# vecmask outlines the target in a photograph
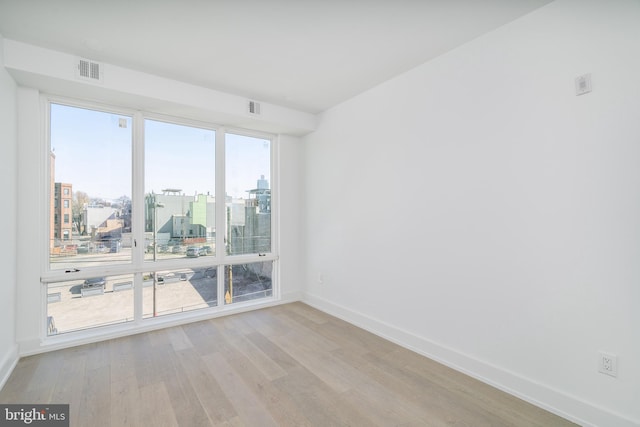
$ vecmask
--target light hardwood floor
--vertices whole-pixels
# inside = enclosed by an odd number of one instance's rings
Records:
[[[294,303],[29,357],[22,358],[0,394],[0,403],[69,403],[71,426],[451,426],[566,426],[575,425],[563,419],[301,303]]]

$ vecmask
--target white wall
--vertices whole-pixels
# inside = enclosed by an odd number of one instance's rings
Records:
[[[20,238],[17,242],[17,280],[19,284],[16,295],[16,338],[20,347],[20,353],[24,355],[25,349],[37,348],[40,344],[41,334],[43,329],[45,312],[42,306],[40,271],[44,256],[48,248],[40,248],[33,242],[46,242],[48,236],[42,236],[42,225],[47,206],[43,203],[45,191],[44,187],[45,173],[44,157],[38,155],[44,147],[42,122],[43,120],[39,93],[36,89],[19,87],[17,92],[18,158],[17,204],[20,214],[16,219],[17,227],[20,232]]]
[[[0,224],[15,224],[17,213],[16,207],[17,145],[16,106],[16,84],[4,68],[2,44],[2,38],[0,34],[0,141],[2,153],[2,164],[0,168],[0,180],[3,184],[3,207],[0,211]],[[0,251],[0,269],[2,276],[0,283],[0,389],[5,382],[17,359],[17,348],[15,332],[16,256],[16,227],[5,226]]]
[[[301,178],[303,173],[301,166],[303,159],[302,143],[298,137],[286,135],[279,135],[279,161],[280,167],[279,184],[280,188],[279,197],[279,219],[280,239],[279,243],[280,263],[281,291],[282,298],[287,301],[296,301],[301,299],[304,279],[303,272],[304,257],[302,252],[303,244],[301,235],[302,231],[303,191],[303,182]]]
[[[317,130],[305,138],[307,288],[304,299],[308,302],[586,425],[627,426],[640,424],[640,166],[640,2],[633,0],[559,0],[331,109],[322,116]],[[597,372],[597,351],[606,351],[619,356],[619,375],[616,379]],[[591,72],[594,92],[575,97],[574,77]]]

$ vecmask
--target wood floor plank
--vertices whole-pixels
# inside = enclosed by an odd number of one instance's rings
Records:
[[[33,363],[31,366],[33,373],[28,382],[22,384],[24,388],[20,392],[17,388],[13,391],[17,392],[16,403],[51,403],[55,385],[60,375],[60,366],[63,360],[63,352],[57,352],[56,354],[46,358],[37,356],[32,359]]]
[[[300,310],[281,313],[287,318],[292,319],[297,327],[303,327],[325,338],[334,345],[331,349],[342,348],[348,348],[359,353],[373,351],[379,354],[385,354],[395,350],[398,346],[369,332],[336,318],[323,314],[328,319],[323,323],[310,320],[308,317],[300,314]],[[310,307],[306,306],[306,310],[315,310]],[[326,345],[325,341],[320,345]]]
[[[223,318],[219,318],[218,321],[221,321],[224,325],[226,329],[231,330],[239,334],[246,334],[250,333],[254,331],[254,329],[249,322],[244,319],[244,313],[240,314],[229,316]]]
[[[338,345],[338,349],[353,354],[361,355],[372,351],[371,344],[367,345],[365,341],[357,338],[357,337],[345,334],[344,326],[330,321],[320,326],[312,324],[308,324],[314,331],[330,341],[335,343]]]
[[[166,329],[166,331],[172,346],[176,352],[177,351],[193,348],[193,344],[186,333],[182,327],[174,327]]]
[[[138,347],[134,361],[135,376],[140,387],[163,381],[164,374],[170,367],[168,360],[167,355],[172,349],[168,343],[162,346],[151,346],[149,342],[143,336],[142,345]]]
[[[224,348],[220,348],[220,352],[233,355],[235,349],[240,354],[247,358],[270,380],[276,379],[286,374],[285,370],[281,368],[278,364],[267,355],[247,337],[254,331],[251,329],[245,329],[243,333],[236,330],[223,330],[221,333],[227,344]]]
[[[311,423],[297,405],[293,402],[288,394],[276,387],[270,379],[265,376],[264,372],[240,351],[233,352],[233,350],[225,353],[225,357],[228,363],[251,391],[263,404],[277,423],[284,426],[311,427]]]
[[[322,312],[314,309],[305,304],[299,302],[295,302],[287,307],[287,313],[292,314],[294,313],[303,317],[319,325],[323,325],[329,321],[332,317]]]
[[[140,417],[143,421],[142,425],[148,426],[169,427],[174,427],[180,425],[173,410],[174,406],[163,382],[156,382],[140,388],[141,399],[139,403],[140,411]]]
[[[398,348],[398,345],[347,322],[337,318],[331,318],[328,323],[327,328],[331,330],[335,333],[341,331],[342,340],[347,339],[371,352],[381,355],[390,353],[394,351]]]
[[[215,325],[217,319],[210,320],[184,325],[182,327],[188,337],[196,350],[202,355],[210,354],[221,350],[221,343],[223,340],[220,335],[218,329]]]
[[[175,352],[167,352],[165,356],[166,362],[164,365],[163,382],[170,399],[176,418],[180,426],[212,426],[213,424],[201,403],[197,393],[193,386],[187,373],[181,363],[178,356]]]
[[[294,401],[298,408],[311,422],[315,426],[364,426],[368,427],[377,425],[375,421],[360,409],[345,402],[341,395],[331,388],[306,368],[300,366],[288,370],[288,375],[274,380],[275,384]]]
[[[361,374],[358,387],[344,393],[356,404],[363,407],[371,407],[371,413],[378,413],[376,418],[384,419],[390,417],[404,420],[405,425],[449,425],[437,417],[425,418],[425,407],[414,400],[408,398],[396,389],[390,388],[383,377],[375,377],[370,374],[369,362],[356,354],[340,350],[334,350],[331,354],[358,370]]]
[[[144,425],[145,421],[141,416],[138,406],[142,398],[135,376],[130,376],[111,381],[111,400],[110,409],[111,425],[128,426],[134,427]]]
[[[343,392],[348,390],[354,385],[350,382],[348,369],[342,364],[338,363],[337,359],[332,359],[327,352],[322,352],[306,347],[304,343],[292,336],[286,335],[272,338],[274,342],[295,359],[303,366],[312,372],[331,388],[337,392]]]
[[[134,340],[130,337],[127,337],[117,340],[108,341],[110,356],[111,378],[111,382],[122,382],[126,381],[131,377],[136,377],[136,370],[135,361],[137,357],[136,349],[133,344]]]
[[[166,329],[162,329],[151,331],[145,334],[146,338],[151,346],[156,347],[161,347],[171,343],[168,332],[168,328]]]
[[[235,416],[235,417],[229,420],[223,422],[219,424],[216,424],[216,427],[245,427],[245,425],[242,421],[239,416]]]
[[[26,390],[34,392],[37,396],[35,398],[37,402],[49,403],[56,383],[60,374],[60,366],[63,362],[64,352],[60,352],[50,357],[45,358],[43,357],[39,358],[35,368],[35,374],[31,379]]]
[[[243,421],[245,425],[267,427],[278,425],[269,412],[261,402],[233,369],[221,353],[214,353],[203,357],[208,366],[211,373],[223,389],[228,398],[233,404],[238,414],[239,418]]]
[[[238,416],[232,403],[228,398],[221,387],[210,372],[208,366],[199,354],[191,348],[177,353],[178,358],[190,383],[193,388],[200,403],[207,415],[210,421],[215,425],[223,423]]]
[[[71,420],[71,425],[80,426],[87,426],[89,425],[98,427],[116,425],[111,423],[110,367],[108,365],[92,369],[86,369],[84,379],[80,408],[76,419]],[[97,353],[93,351],[88,354],[87,364],[88,366],[91,355],[96,354],[102,354],[102,352]],[[103,350],[107,350],[109,346],[104,346]],[[95,345],[91,350],[95,350]]]
[[[437,427],[445,425],[435,422],[426,423],[418,418],[409,416],[404,408],[400,406],[397,399],[390,399],[388,395],[377,395],[377,390],[369,388],[351,389],[346,392],[341,394],[342,399],[351,406],[356,407],[365,412],[375,421],[376,425],[387,426],[395,425],[399,419],[403,419],[408,425],[419,425],[425,427]]]
[[[334,355],[335,352],[342,351],[342,348],[333,349],[333,347],[328,347],[322,350],[314,346],[315,335],[308,333],[302,339],[298,336],[291,337],[285,335],[272,338],[272,340],[296,359],[296,361],[306,367],[316,375],[321,378],[338,392],[343,392],[353,388],[357,388],[371,383],[363,372],[358,369],[358,365],[346,363],[342,360]]]
[[[86,373],[86,353],[82,352],[76,353],[69,353],[65,355],[58,379],[55,385],[50,403],[59,404],[69,404],[69,419],[77,420],[81,409],[83,397],[84,381]]]
[[[248,339],[275,363],[286,372],[290,369],[299,366],[301,364],[279,347],[272,341],[260,333],[254,332],[245,336]],[[275,336],[281,336],[275,334],[272,338]]]
[[[331,351],[340,348],[339,344],[328,339],[296,320],[296,317],[301,317],[295,313],[289,313],[289,315],[278,315],[283,322],[288,331],[286,335],[300,341],[304,341],[308,347],[312,347],[312,350],[321,351]]]
[[[109,346],[102,342],[88,344],[82,348],[86,351],[87,359],[87,369],[92,370],[106,367],[110,366],[110,353]]]
[[[266,337],[282,335],[287,333],[287,328],[271,311],[259,310],[248,312],[246,320],[252,327],[254,332],[258,332]]]

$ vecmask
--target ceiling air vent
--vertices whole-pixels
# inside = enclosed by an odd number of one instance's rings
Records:
[[[102,65],[97,62],[85,59],[78,59],[76,71],[76,75],[79,79],[96,82],[102,82],[103,78],[102,71]]]
[[[248,113],[254,115],[260,115],[261,113],[261,108],[260,103],[259,103],[255,101],[248,101]]]

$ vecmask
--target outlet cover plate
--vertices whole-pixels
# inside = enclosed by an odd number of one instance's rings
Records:
[[[592,91],[591,74],[585,74],[575,78],[575,84],[576,96],[584,95]]]
[[[618,356],[603,352],[598,353],[598,372],[615,377],[617,377],[618,369],[618,364],[617,357]]]

